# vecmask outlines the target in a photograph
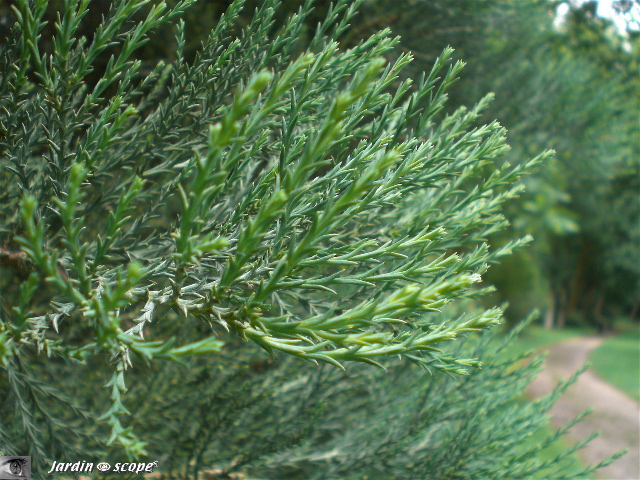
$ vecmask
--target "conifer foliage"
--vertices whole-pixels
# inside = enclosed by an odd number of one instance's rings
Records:
[[[430,72],[415,81],[399,81],[399,72],[412,61],[410,53],[385,61],[399,41],[384,30],[346,50],[338,42],[359,2],[338,1],[308,41],[301,34],[312,5],[308,1],[282,25],[275,25],[276,1],[265,0],[248,25],[238,31],[236,21],[244,2],[236,0],[213,28],[194,58],[184,58],[187,31],[181,17],[194,0],[182,0],[173,6],[141,0],[115,0],[99,27],[88,37],[77,34],[91,3],[87,0],[65,0],[54,25],[45,25],[48,0],[16,0],[13,9],[15,25],[0,54],[0,264],[2,279],[0,322],[0,382],[7,393],[0,408],[0,449],[7,454],[32,454],[36,463],[82,455],[142,457],[161,430],[145,406],[153,401],[180,402],[175,379],[188,376],[191,388],[216,382],[216,373],[239,340],[252,341],[277,358],[278,352],[339,368],[356,361],[383,367],[387,357],[398,355],[438,374],[466,374],[480,362],[460,349],[442,349],[461,335],[481,331],[500,322],[499,308],[463,314],[460,304],[487,291],[478,285],[488,264],[527,240],[521,239],[492,251],[484,240],[505,225],[500,206],[520,191],[519,176],[547,154],[513,168],[499,160],[506,148],[503,129],[496,123],[475,125],[488,97],[472,108],[441,114],[447,91],[464,65],[447,61],[453,51],[446,48]],[[149,35],[174,25],[176,55],[163,61],[136,56]],[[173,449],[191,451],[189,468],[200,469],[207,450],[186,441]],[[200,408],[218,409],[213,397],[203,393]],[[260,395],[245,393],[247,402],[259,401]]]

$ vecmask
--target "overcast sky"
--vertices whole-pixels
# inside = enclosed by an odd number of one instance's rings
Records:
[[[632,29],[640,29],[640,3],[636,0],[629,0],[630,10],[624,15],[619,14],[613,7],[615,0],[597,0],[598,4],[597,15],[601,17],[611,19],[622,33],[626,28],[626,21],[632,21]],[[569,7],[569,3],[573,3],[582,4],[589,0],[571,0],[568,2],[561,5],[558,9],[558,14],[561,18],[566,13]]]

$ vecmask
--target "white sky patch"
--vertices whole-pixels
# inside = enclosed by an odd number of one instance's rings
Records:
[[[616,11],[613,6],[614,0],[598,0],[598,7],[596,12],[598,16],[612,20],[620,32],[621,31],[625,31],[626,23],[624,16]],[[630,3],[629,10],[626,14],[632,22],[632,27],[637,30],[640,25],[640,3],[632,0]]]
[[[614,7],[615,0],[597,0],[598,5],[596,13],[597,16],[611,20],[619,31],[623,34],[626,30],[629,22],[632,29],[636,30],[640,29],[640,3],[636,0],[629,0],[628,9],[624,14],[619,13]],[[560,28],[564,22],[564,18],[570,10],[570,4],[582,5],[589,0],[570,0],[559,5],[556,11],[556,16],[554,22],[555,28]]]

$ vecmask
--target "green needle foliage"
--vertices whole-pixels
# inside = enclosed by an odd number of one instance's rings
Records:
[[[293,480],[338,479],[522,479],[584,479],[599,466],[582,467],[570,456],[590,438],[572,447],[556,448],[554,456],[539,456],[583,416],[556,431],[541,435],[539,441],[530,440],[547,422],[546,411],[576,378],[577,374],[548,396],[533,402],[523,403],[522,391],[542,367],[542,358],[535,358],[524,368],[521,361],[531,354],[524,353],[514,357],[504,352],[510,340],[526,324],[521,324],[508,339],[499,341],[488,336],[459,340],[449,354],[479,356],[483,361],[483,368],[470,370],[469,375],[433,375],[399,358],[386,360],[386,371],[350,363],[344,372],[326,365],[316,368],[301,368],[300,361],[290,356],[276,363],[256,350],[232,340],[212,362],[200,362],[185,373],[179,366],[165,364],[153,372],[151,384],[141,385],[132,392],[140,400],[135,407],[142,412],[159,412],[147,425],[150,458],[159,458],[169,478],[197,478],[207,474],[212,478]],[[170,388],[176,393],[170,396],[155,395]]]
[[[521,190],[519,177],[548,153],[514,168],[500,161],[506,149],[504,129],[496,123],[475,124],[489,97],[471,109],[439,114],[463,64],[447,62],[453,50],[445,49],[430,71],[415,82],[399,80],[399,74],[413,59],[406,53],[390,64],[383,58],[399,43],[384,30],[346,50],[338,42],[359,2],[338,1],[307,42],[301,34],[311,1],[276,29],[276,1],[266,0],[240,34],[234,28],[244,1],[234,1],[191,60],[183,56],[187,33],[180,17],[194,0],[182,0],[170,8],[163,2],[116,0],[90,37],[77,34],[89,7],[89,0],[65,0],[54,25],[45,26],[48,0],[16,0],[13,10],[15,25],[0,54],[0,133],[1,137],[0,248],[1,269],[0,382],[6,394],[0,419],[0,449],[7,454],[31,453],[38,469],[60,458],[141,458],[159,433],[150,404],[163,400],[184,411],[179,386],[195,391],[199,383],[215,385],[229,376],[221,362],[240,340],[251,340],[275,357],[278,352],[343,369],[346,363],[363,362],[384,368],[385,358],[400,356],[437,374],[462,375],[479,366],[478,353],[444,347],[461,335],[484,330],[500,322],[499,308],[464,314],[461,305],[489,290],[479,284],[487,266],[528,239],[517,240],[492,251],[485,238],[507,225],[500,212],[503,203]],[[175,58],[160,62],[135,57],[150,34],[175,24]],[[179,441],[170,447],[171,430],[164,439],[164,447],[197,452],[196,475],[209,448]],[[202,423],[181,425],[213,441],[216,423],[203,414]],[[214,395],[200,392],[196,411],[218,410],[219,422],[226,422]],[[262,396],[241,384],[232,394],[256,403]],[[191,387],[179,382],[197,371]]]

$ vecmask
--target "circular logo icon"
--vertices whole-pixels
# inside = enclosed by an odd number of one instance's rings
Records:
[[[102,462],[97,464],[97,469],[102,472],[105,472],[111,469],[111,467],[109,464],[105,462]]]

